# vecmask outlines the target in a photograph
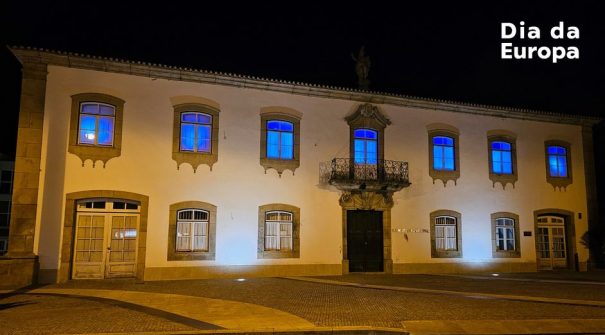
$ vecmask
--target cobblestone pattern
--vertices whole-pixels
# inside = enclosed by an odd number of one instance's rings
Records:
[[[258,278],[239,282],[232,280],[178,281],[158,282],[149,282],[142,284],[126,281],[92,281],[70,282],[61,286],[79,288],[104,288],[184,294],[252,303],[279,309],[300,316],[319,326],[365,326],[400,327],[403,320],[446,320],[479,319],[491,320],[516,319],[526,319],[605,318],[605,308],[522,302],[456,297],[447,295],[425,294],[358,288],[303,282],[277,278]],[[452,289],[451,285],[444,284],[441,289]]]
[[[52,334],[133,332],[188,331],[196,329],[154,316],[104,303],[72,298],[27,294],[18,294],[0,300],[0,334]]]

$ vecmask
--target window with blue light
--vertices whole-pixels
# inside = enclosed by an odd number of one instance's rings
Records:
[[[269,120],[267,123],[267,146],[266,150],[267,158],[290,160],[294,159],[294,125],[290,122],[278,120]]]
[[[451,171],[455,170],[455,160],[454,143],[454,139],[450,137],[442,136],[434,136],[433,139],[433,166],[434,170],[438,170]]]
[[[210,153],[212,149],[211,137],[212,133],[212,116],[207,114],[194,112],[186,112],[181,114],[181,119],[180,150],[183,151]]]
[[[378,145],[377,138],[378,136],[377,131],[368,129],[355,129],[354,132],[354,160],[355,164],[377,164],[378,150]]]
[[[492,172],[496,174],[513,174],[512,149],[511,143],[500,141],[495,141],[491,143],[492,168]]]
[[[551,177],[559,177],[564,178],[568,177],[567,151],[566,147],[552,145],[547,147],[548,160],[549,168],[549,172]]]
[[[78,144],[106,146],[112,146],[114,138],[115,107],[111,105],[93,102],[80,103]]]

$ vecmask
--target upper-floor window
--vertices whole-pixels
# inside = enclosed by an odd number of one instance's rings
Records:
[[[354,129],[354,162],[357,164],[377,164],[378,150],[378,135],[375,130],[367,129]]]
[[[80,93],[72,96],[72,101],[68,152],[74,154],[80,158],[83,165],[86,160],[92,160],[93,168],[97,161],[101,160],[104,165],[111,159],[121,155],[122,131],[123,111],[125,102],[117,97],[99,93]]]
[[[209,213],[206,211],[194,209],[185,209],[177,212],[178,217],[176,224],[176,251],[182,252],[183,251],[208,251],[208,239]]]
[[[280,120],[268,120],[266,127],[267,132],[266,137],[267,144],[266,149],[267,158],[274,159],[281,159],[290,160],[294,158],[294,126],[292,122]]]
[[[442,181],[445,187],[449,180],[453,180],[455,185],[460,176],[459,135],[459,130],[452,126],[445,124],[436,123],[427,125],[428,137],[429,174],[432,178],[434,183],[438,179]]]
[[[79,130],[78,143],[83,144],[105,146],[112,146],[114,137],[115,111],[115,106],[97,102],[83,102],[80,104],[79,125]]]
[[[218,155],[219,109],[208,105],[192,103],[174,105],[173,134],[173,144],[172,157],[177,163],[177,170],[184,163],[189,163],[195,172],[200,165],[204,164],[208,165],[211,171],[214,163],[218,162]]]
[[[561,146],[552,145],[547,147],[548,158],[549,166],[549,173],[551,177],[562,177],[564,178],[568,176],[567,163],[567,149]]]
[[[516,151],[516,134],[506,130],[500,129],[495,129],[487,132],[487,146],[489,158],[489,177],[493,184],[500,183],[505,190],[507,184],[510,183],[514,186],[518,177]]]
[[[496,174],[513,174],[512,151],[512,146],[510,143],[501,141],[492,141],[491,146],[492,172]]]
[[[11,194],[13,175],[13,171],[9,170],[2,170],[0,176],[0,194]]]
[[[436,170],[440,170],[451,171],[455,170],[455,157],[454,138],[443,136],[433,136],[433,168]]]
[[[285,170],[289,170],[294,174],[295,170],[300,166],[301,124],[302,113],[286,107],[276,106],[262,107],[260,115],[260,165],[264,168],[265,172],[270,169],[275,169],[280,177]]]
[[[212,150],[212,116],[204,113],[192,112],[185,112],[181,114],[180,151],[199,152],[203,152],[210,153]]]
[[[11,202],[7,200],[8,201],[0,201],[0,227],[8,227],[10,218]]]
[[[546,178],[549,183],[555,187],[565,188],[572,183],[571,145],[567,142],[556,140],[545,141],[546,174]]]

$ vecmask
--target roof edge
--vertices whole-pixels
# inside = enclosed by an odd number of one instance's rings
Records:
[[[29,63],[37,63],[74,68],[126,74],[162,79],[203,83],[266,90],[285,93],[326,98],[340,99],[370,103],[420,108],[489,116],[507,118],[592,126],[604,119],[600,117],[581,115],[574,115],[527,109],[467,103],[440,99],[435,99],[381,92],[369,91],[340,87],[274,79],[166,65],[76,53],[20,46],[6,46],[22,64]]]

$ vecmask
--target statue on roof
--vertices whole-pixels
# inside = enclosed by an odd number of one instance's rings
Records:
[[[370,58],[365,53],[365,47],[362,45],[356,57],[352,52],[351,56],[356,63],[355,68],[358,79],[358,85],[360,89],[369,89],[369,82],[368,77],[371,64]]]

